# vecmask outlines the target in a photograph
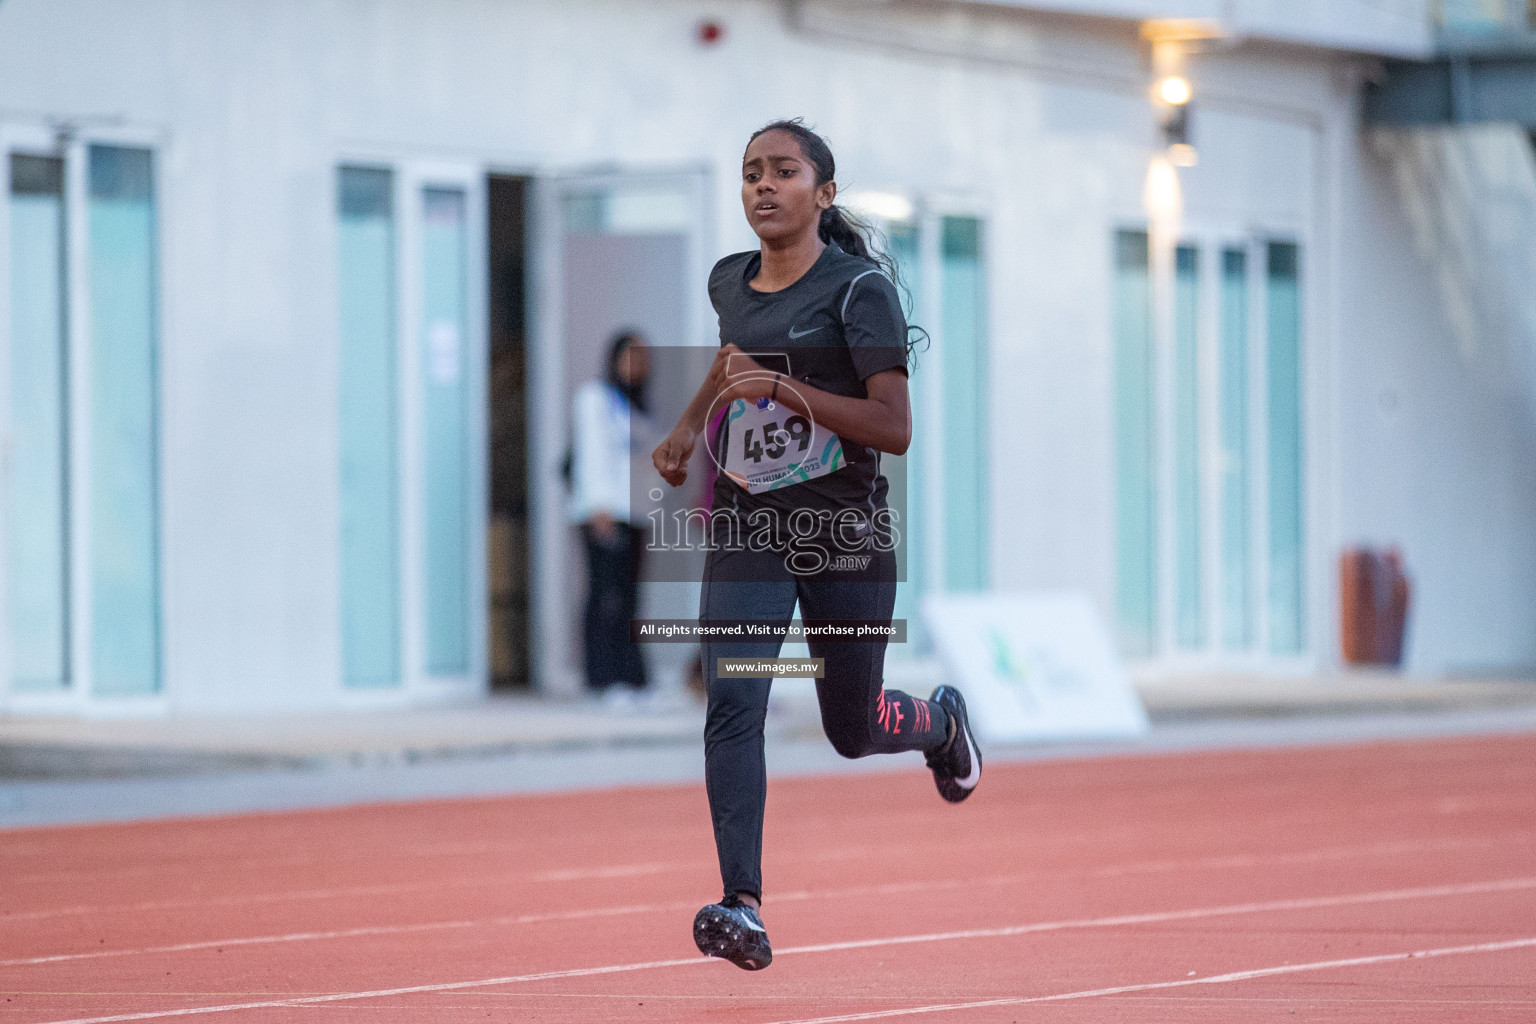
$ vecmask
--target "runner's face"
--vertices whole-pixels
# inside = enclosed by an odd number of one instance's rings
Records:
[[[816,185],[815,167],[805,158],[797,138],[784,131],[770,131],[759,136],[750,143],[744,156],[742,183],[742,202],[748,222],[759,238],[765,241],[790,240],[816,231],[821,212],[832,204],[837,189],[833,182]]]

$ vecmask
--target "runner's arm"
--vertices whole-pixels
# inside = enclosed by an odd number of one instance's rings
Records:
[[[894,368],[874,373],[864,381],[868,397],[863,399],[837,395],[771,371],[752,362],[749,369],[731,375],[725,397],[751,400],[772,396],[778,404],[809,417],[816,424],[836,434],[845,441],[861,444],[895,455],[905,454],[911,439],[911,419],[906,370]],[[721,348],[721,353],[738,361],[751,358],[732,345]]]
[[[687,475],[687,463],[692,454],[697,436],[707,424],[709,414],[720,392],[724,363],[728,355],[726,348],[734,349],[734,346],[727,346],[718,351],[710,369],[700,387],[672,431],[653,452],[653,464],[666,482],[675,487],[685,482]]]

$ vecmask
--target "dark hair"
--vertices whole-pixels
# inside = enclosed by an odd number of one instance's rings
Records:
[[[834,203],[821,213],[817,232],[824,242],[835,242],[843,251],[871,262],[889,278],[910,307],[910,292],[903,280],[899,265],[884,247],[885,240],[875,226]],[[815,169],[815,184],[819,186],[835,180],[835,160],[825,139],[807,125],[801,117],[774,121],[760,128],[749,137],[748,145],[767,132],[781,131],[793,136],[797,141],[805,158]],[[927,331],[916,325],[909,325],[905,344],[909,370],[915,367],[915,344],[917,340],[929,341]]]
[[[644,344],[644,337],[638,330],[624,329],[616,333],[611,340],[606,365],[605,377],[608,383],[615,388],[637,409],[642,412],[646,412],[646,381],[642,380],[632,385],[621,377],[618,372],[619,360],[625,350],[634,344]]]

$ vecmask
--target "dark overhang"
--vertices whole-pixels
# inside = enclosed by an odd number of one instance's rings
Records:
[[[1482,122],[1517,123],[1536,130],[1536,32],[1512,32],[1493,36],[1444,39],[1439,56],[1429,61],[1387,60],[1379,80],[1368,84],[1363,98],[1366,121],[1381,125],[1420,126]]]

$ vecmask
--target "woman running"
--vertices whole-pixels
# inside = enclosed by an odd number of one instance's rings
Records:
[[[713,499],[715,533],[704,571],[700,613],[701,624],[764,623],[784,627],[798,602],[807,628],[840,622],[891,623],[897,572],[879,453],[904,454],[912,437],[907,385],[908,332],[887,255],[871,252],[866,238],[837,205],[833,155],[823,139],[797,119],[771,123],[751,136],[743,159],[741,196],[747,220],[760,240],[759,249],[722,258],[709,276],[722,343],[704,383],[677,425],[652,456],[659,473],[673,486],[681,485],[697,436],[721,405],[729,406],[710,449],[722,470]],[[721,677],[719,660],[775,658],[781,639],[705,638],[701,650],[708,700],[705,732],[706,782],[725,897],[697,912],[693,935],[700,950],[754,971],[768,966],[773,956],[762,918],[761,844],[766,788],[763,729],[771,678]],[[811,656],[825,660],[816,686],[824,731],[844,757],[923,750],[943,799],[958,803],[972,793],[982,765],[959,692],[946,684],[926,701],[883,687],[884,638],[854,642],[808,637]]]

